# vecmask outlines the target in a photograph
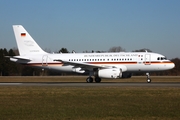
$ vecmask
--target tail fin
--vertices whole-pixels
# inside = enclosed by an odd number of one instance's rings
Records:
[[[35,41],[30,35],[24,28],[23,26],[19,25],[13,25],[13,28],[17,44],[19,51],[20,56],[26,55],[29,54],[40,54],[47,53],[43,51]]]

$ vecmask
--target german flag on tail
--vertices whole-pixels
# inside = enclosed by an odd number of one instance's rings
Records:
[[[26,33],[21,33],[21,37],[25,37],[26,35]]]

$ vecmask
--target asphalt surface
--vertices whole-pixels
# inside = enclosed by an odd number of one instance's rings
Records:
[[[142,82],[143,83],[137,82],[132,83],[128,82],[126,83],[112,82],[113,83],[109,82],[95,83],[76,82],[41,82],[37,83],[39,82],[33,82],[35,83],[31,82],[30,83],[28,82],[20,83],[14,82],[16,83],[6,83],[2,82],[1,81],[0,86],[50,86],[54,87],[52,86],[67,87],[180,87],[180,82],[155,82],[150,83]]]

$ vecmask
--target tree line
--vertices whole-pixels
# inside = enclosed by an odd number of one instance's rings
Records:
[[[8,56],[15,56],[19,54],[17,49],[13,49],[7,50],[5,47],[4,49],[0,49],[0,76],[35,76],[50,75],[48,76],[55,75],[72,75],[76,74],[77,75],[76,73],[63,73],[55,71],[51,71],[43,70],[35,68],[25,66],[15,63],[11,61],[10,60]],[[175,68],[172,69],[167,71],[156,72],[152,72],[151,75],[163,76],[164,75],[172,76],[176,76],[180,75],[180,59],[178,58],[174,58],[170,60],[175,63]],[[124,51],[126,50],[120,47],[111,47],[108,52],[119,52]],[[62,48],[57,52],[62,53],[69,53],[69,52],[66,48]],[[141,52],[145,50],[148,50],[146,51],[151,52],[151,50],[147,49],[139,49],[141,50],[136,50],[132,52]],[[144,75],[144,73],[133,73],[133,75]],[[93,51],[84,51],[87,52],[95,52]],[[106,52],[104,51],[95,51],[98,52]]]

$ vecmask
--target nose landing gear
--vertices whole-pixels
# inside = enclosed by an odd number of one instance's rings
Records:
[[[147,83],[151,83],[151,79],[149,73],[146,73],[147,79]]]

